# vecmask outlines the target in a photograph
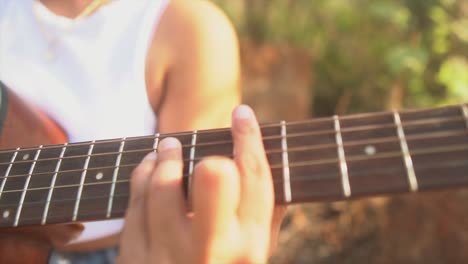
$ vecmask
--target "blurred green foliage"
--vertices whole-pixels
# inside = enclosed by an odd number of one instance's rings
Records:
[[[377,111],[396,106],[411,107],[431,106],[468,101],[468,0],[214,0],[226,12],[236,26],[241,37],[253,40],[258,43],[279,44],[287,44],[307,51],[313,57],[313,84],[314,94],[312,111],[317,115],[326,115],[333,114],[344,96],[349,97],[345,112]]]

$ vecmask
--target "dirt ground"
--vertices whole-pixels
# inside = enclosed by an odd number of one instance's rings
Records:
[[[346,202],[311,204],[291,207],[280,237],[280,244],[279,249],[271,260],[271,264],[295,263],[299,264],[306,263],[322,264],[335,263],[349,264],[368,263],[382,264],[391,263],[437,264],[444,263],[467,263],[468,255],[468,201],[468,191],[449,191],[401,195],[389,198],[375,198]]]

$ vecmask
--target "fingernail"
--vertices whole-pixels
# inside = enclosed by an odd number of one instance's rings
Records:
[[[159,145],[159,151],[173,149],[180,148],[180,142],[175,138],[170,137],[168,138],[163,139]]]
[[[144,158],[144,160],[153,161],[151,160],[156,160],[157,158],[157,154],[155,152],[151,152],[147,154]]]
[[[235,118],[240,119],[248,119],[252,118],[253,114],[251,108],[246,105],[241,105],[237,107],[234,114]]]

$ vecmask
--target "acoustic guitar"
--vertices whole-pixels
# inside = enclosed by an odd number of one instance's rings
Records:
[[[186,194],[190,196],[191,174],[196,162],[205,156],[216,155],[232,156],[232,140],[229,128],[186,132],[174,134],[162,134],[74,143],[66,143],[66,135],[55,123],[8,91],[9,102],[5,125],[0,140],[0,167],[0,263],[45,263],[47,256],[47,243],[57,245],[65,243],[82,228],[78,222],[124,217],[129,195],[129,177],[133,169],[148,152],[157,150],[158,141],[169,136],[177,137],[182,143],[184,159],[184,187]],[[328,117],[297,122],[280,122],[261,125],[263,139],[273,178],[276,204],[345,200],[367,196],[468,186],[468,105],[463,104],[439,108]]]

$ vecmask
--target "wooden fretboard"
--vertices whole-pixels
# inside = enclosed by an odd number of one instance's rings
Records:
[[[281,122],[262,126],[263,138],[273,177],[276,202],[281,204],[320,201],[341,200],[364,196],[426,190],[453,187],[468,186],[468,105],[459,105],[435,109],[415,110],[398,113],[392,112],[325,118],[291,123]],[[208,155],[219,155],[232,156],[232,140],[229,128],[184,133],[148,136],[13,149],[0,151],[0,223],[0,227],[58,223],[77,221],[101,220],[122,217],[126,209],[129,192],[129,178],[133,169],[148,152],[156,150],[159,140],[169,136],[176,136],[183,143],[185,188],[188,192],[192,170],[197,161]]]

